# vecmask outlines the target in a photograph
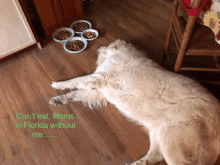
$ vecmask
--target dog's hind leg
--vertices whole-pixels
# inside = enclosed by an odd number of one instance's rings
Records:
[[[146,155],[142,158],[133,163],[132,165],[154,165],[159,162],[163,160],[163,156],[161,154],[159,149],[159,145],[157,139],[157,137],[155,133],[150,131],[150,148],[147,154],[148,155]]]
[[[198,122],[194,121],[195,122],[189,123],[189,122],[185,124],[183,123],[180,124],[169,128],[164,128],[164,131],[162,131],[159,137],[160,137],[160,150],[167,164],[172,165],[214,165],[215,161],[216,161],[219,154],[218,150],[219,149],[215,146],[220,144],[215,140],[209,138],[212,136],[208,137],[208,132],[206,128],[202,122]]]
[[[53,98],[50,100],[50,104],[55,105],[55,106],[60,105],[67,104],[71,102],[81,101],[86,105],[90,107],[92,109],[100,108],[107,105],[107,101],[103,95],[102,93],[95,89],[90,89],[92,90],[79,90],[73,91],[63,95],[57,96]]]
[[[80,77],[65,81],[57,82],[53,82],[51,86],[56,89],[60,90],[71,89],[90,89],[102,87],[101,86],[106,83],[104,83],[104,77],[102,75],[98,74],[93,74],[89,75]]]

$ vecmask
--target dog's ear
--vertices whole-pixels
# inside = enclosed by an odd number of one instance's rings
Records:
[[[109,47],[107,50],[107,54],[109,55],[113,54],[118,50],[114,47]]]
[[[118,49],[124,47],[126,43],[125,41],[119,39],[115,41],[115,45],[116,49]]]
[[[111,48],[115,47],[115,42],[114,42],[110,44],[109,45],[110,49]]]
[[[118,49],[126,44],[126,42],[122,40],[118,39],[116,41],[110,44],[109,43],[109,47],[116,47],[116,49]]]

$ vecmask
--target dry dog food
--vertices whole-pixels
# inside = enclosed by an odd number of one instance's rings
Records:
[[[71,37],[72,33],[69,31],[60,31],[56,36],[55,38],[58,40],[65,40]]]
[[[72,41],[67,45],[67,49],[71,51],[78,51],[82,49],[83,49],[84,45],[84,43],[83,42],[79,40],[74,40],[76,41]]]
[[[83,35],[84,38],[91,39],[96,37],[96,33],[94,32],[87,31],[89,32],[85,32]]]
[[[73,30],[79,32],[81,32],[90,28],[89,24],[85,22],[80,22],[76,23],[73,27]]]

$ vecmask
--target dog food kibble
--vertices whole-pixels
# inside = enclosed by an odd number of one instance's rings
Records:
[[[69,31],[60,31],[56,36],[55,38],[58,40],[65,40],[71,37],[72,33]]]
[[[82,41],[76,40],[75,41],[71,41],[67,46],[67,49],[71,51],[77,51],[81,50],[84,46],[84,43]]]
[[[73,27],[73,31],[74,30],[78,32],[81,32],[90,28],[89,24],[85,22],[80,22],[76,23]]]
[[[91,39],[96,37],[96,33],[94,32],[85,32],[83,36],[84,37],[88,39]]]

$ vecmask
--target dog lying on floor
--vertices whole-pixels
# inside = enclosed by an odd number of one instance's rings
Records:
[[[131,165],[144,165],[155,164],[164,159],[168,165],[213,165],[217,159],[220,153],[220,102],[204,88],[193,80],[178,74],[167,71],[151,60],[143,56],[143,53],[135,49],[132,45],[120,40],[117,40],[106,47],[101,47],[96,51],[98,52],[97,69],[93,74],[61,82],[53,82],[52,87],[59,90],[70,89],[79,89],[66,94],[52,98],[49,102],[54,105],[62,105],[77,101],[82,101],[92,109],[100,108],[107,105],[107,102],[114,104],[123,114],[137,123],[144,126],[149,133],[150,139],[150,149],[147,154],[141,159],[136,161]]]

